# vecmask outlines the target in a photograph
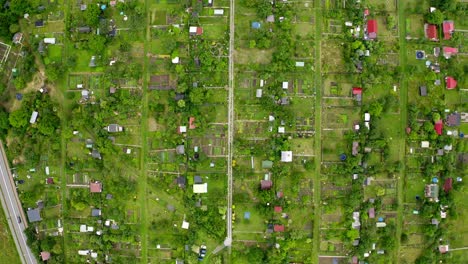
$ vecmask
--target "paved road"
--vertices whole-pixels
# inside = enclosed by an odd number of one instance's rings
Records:
[[[24,231],[27,226],[27,220],[22,209],[16,190],[16,187],[13,180],[3,147],[3,142],[0,141],[0,184],[1,196],[0,196],[3,209],[4,209],[11,232],[21,259],[22,259],[22,263],[34,264],[38,262],[26,242],[26,238]],[[22,220],[20,224],[18,221],[18,215]]]
[[[228,104],[228,163],[227,165],[228,169],[227,174],[228,181],[227,188],[227,215],[226,219],[227,223],[227,236],[224,245],[230,247],[232,242],[232,190],[233,178],[232,171],[233,151],[232,146],[233,148],[234,114],[234,60],[233,56],[234,48],[235,26],[234,22],[235,8],[235,0],[230,0],[230,29],[229,52],[229,81]]]
[[[235,0],[230,0],[230,15],[229,19],[230,25],[229,54],[229,64],[228,97],[228,121],[227,164],[227,209],[226,224],[227,232],[226,237],[222,245],[220,245],[213,250],[212,254],[216,254],[226,247],[230,248],[229,249],[229,253],[231,252],[232,236],[232,191],[233,177],[232,173],[233,151],[233,142],[234,120],[234,57],[233,59],[235,30],[234,28]]]

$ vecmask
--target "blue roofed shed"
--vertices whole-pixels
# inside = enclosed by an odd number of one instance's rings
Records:
[[[251,27],[254,29],[259,29],[261,26],[262,25],[258,22],[252,22]]]
[[[244,219],[249,220],[250,220],[250,212],[244,212]]]

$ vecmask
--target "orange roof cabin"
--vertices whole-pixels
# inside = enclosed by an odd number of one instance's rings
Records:
[[[435,122],[434,127],[434,129],[438,135],[442,135],[443,125],[443,124],[442,120],[438,120],[440,121]]]
[[[443,22],[443,27],[444,39],[447,40],[451,39],[452,35],[454,31],[454,22],[450,20],[447,20]]]
[[[457,82],[453,77],[449,76],[448,75],[445,79],[446,83],[446,89],[450,90],[456,88],[457,84]]]
[[[98,181],[94,182],[91,182],[89,186],[90,192],[93,193],[101,193],[102,191],[102,183]]]
[[[368,38],[371,39],[376,39],[377,35],[377,21],[375,20],[368,20],[367,23],[367,30]]]
[[[274,232],[284,232],[285,228],[284,225],[274,225]]]
[[[196,127],[195,123],[194,125],[195,119],[195,117],[190,117],[189,120],[189,129],[195,129]]]
[[[458,49],[453,47],[443,47],[443,53],[444,57],[448,59],[453,55],[454,55],[458,53]]]
[[[437,26],[433,24],[425,24],[425,35],[427,39],[434,41],[438,41],[437,32]]]

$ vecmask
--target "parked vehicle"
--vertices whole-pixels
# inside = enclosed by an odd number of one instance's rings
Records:
[[[206,255],[206,251],[207,253],[206,249],[207,249],[205,245],[201,245],[200,247],[198,260],[201,261],[203,260]]]

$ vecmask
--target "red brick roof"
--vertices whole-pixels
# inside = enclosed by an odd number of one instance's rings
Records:
[[[444,184],[443,188],[446,193],[447,193],[452,190],[453,179],[451,178],[447,178],[444,183]]]
[[[456,54],[458,53],[458,49],[453,47],[443,47],[443,52],[444,56],[449,57],[452,55]]]
[[[276,213],[281,213],[282,211],[282,207],[280,206],[276,206],[275,205],[274,210]]]
[[[274,225],[274,232],[284,232],[285,228],[284,229],[284,225]]]
[[[437,26],[433,24],[428,24],[426,28],[426,37],[431,40],[437,40]]]
[[[450,89],[454,89],[457,85],[457,81],[452,77],[450,76],[448,76],[445,78],[446,82],[446,88],[450,90]]]
[[[271,189],[272,185],[272,181],[268,180],[261,180],[261,184],[260,182],[261,188],[263,190],[267,190]]]
[[[89,186],[91,194],[92,193],[98,193],[102,192],[102,186],[101,182],[91,182]]]
[[[203,28],[201,27],[197,27],[196,34],[198,35],[202,35],[203,33]]]
[[[358,87],[353,87],[352,92],[353,96],[354,95],[362,94],[362,88]]]
[[[454,22],[452,21],[444,21],[443,23],[443,27],[444,39],[449,40],[447,39],[451,39],[451,35],[454,30]]]
[[[373,39],[377,37],[377,21],[375,20],[368,20],[367,23],[367,27],[368,37],[371,39]]]
[[[374,209],[373,207],[369,209],[368,212],[369,218],[375,218],[375,207]]]
[[[438,135],[442,135],[443,125],[443,124],[442,120],[438,120],[440,121],[435,122],[434,127],[434,129]]]

